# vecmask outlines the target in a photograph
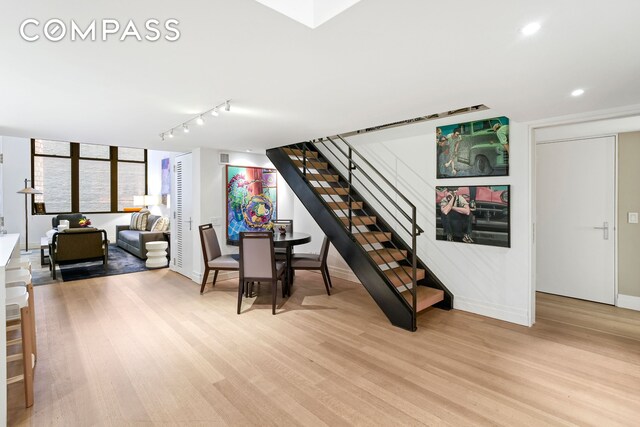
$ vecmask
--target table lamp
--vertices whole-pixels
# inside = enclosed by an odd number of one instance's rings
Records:
[[[28,195],[42,194],[42,192],[33,188],[28,186],[28,182],[31,180],[25,179],[25,187],[16,192],[20,194],[24,194],[25,198],[25,250],[22,254],[30,254],[31,252],[28,246],[28,208],[27,210],[28,204]]]

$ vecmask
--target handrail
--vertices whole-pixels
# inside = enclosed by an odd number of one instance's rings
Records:
[[[415,209],[415,205],[409,201],[405,195],[398,189],[392,184],[388,180],[388,179],[369,162],[361,153],[341,136],[337,135],[338,138],[349,147],[352,151],[358,155],[367,166],[371,168],[373,172],[380,176],[385,183],[397,194],[405,201],[410,208]],[[406,212],[402,211],[409,220],[411,219]],[[423,232],[422,228],[418,227],[420,230],[420,232]],[[365,172],[360,168],[362,173]],[[386,197],[391,200],[389,196]]]
[[[397,263],[392,255],[389,262],[382,257],[382,263],[377,265],[380,270],[380,265],[385,265],[399,279],[401,286],[410,291],[412,301],[413,327],[415,331],[417,312],[417,236],[424,231],[417,224],[417,210],[415,205],[403,194],[355,148],[341,136],[336,137],[346,145],[348,153],[330,137],[318,140],[335,159],[340,164],[347,169],[348,176],[346,189],[340,180],[336,181],[337,187],[348,191],[341,197],[346,197],[347,203],[347,211],[341,207],[334,209],[334,214],[340,220],[335,210],[339,211],[348,218],[347,228],[350,234],[354,233],[353,227],[366,227],[363,223],[354,224],[352,205],[355,200],[352,185],[354,179],[365,188],[369,187],[352,171],[357,169],[360,174],[374,186],[376,190],[384,196],[396,210],[401,212],[403,217],[411,222],[411,229],[405,226],[389,208],[377,195],[370,191],[371,196],[397,221],[398,226],[410,234],[411,238],[411,255],[402,257],[411,263],[411,289],[402,279],[396,270],[391,267],[391,263]],[[302,142],[302,173],[305,179],[312,181],[307,175],[308,169],[315,169],[320,176],[325,176],[312,164],[317,163],[317,159],[309,159],[307,155],[308,151],[307,142]],[[408,206],[411,211],[411,216],[388,194],[392,191],[396,193]],[[330,183],[328,187],[324,187],[320,182],[320,187],[315,187],[319,195],[331,196],[331,200],[335,201],[334,195],[329,194],[328,188],[333,188]],[[367,245],[383,244],[373,235],[375,242],[370,241],[366,234],[362,234]],[[373,173],[380,177],[379,181],[374,180],[363,168],[361,164],[366,166]],[[347,165],[326,141],[330,142],[348,162]],[[388,247],[383,245],[380,250],[390,256],[392,250]],[[391,191],[384,191],[377,182],[383,181]],[[319,153],[317,142],[309,141],[313,148]],[[396,250],[400,250],[395,242],[389,241]],[[374,226],[380,231],[384,231],[377,222]],[[296,159],[300,160],[300,154],[293,154]],[[359,157],[360,162],[354,158],[354,154]],[[300,143],[292,146],[300,147]],[[405,240],[406,247],[410,244]],[[396,293],[400,291],[396,287]],[[404,239],[397,236],[400,240]]]
[[[327,149],[336,159],[344,168],[349,168],[333,151],[323,140],[322,143]],[[379,191],[384,193],[382,189],[376,184],[368,174],[360,169],[360,171],[377,189]],[[365,187],[365,184],[357,175],[355,176],[351,174],[350,179],[354,178],[361,184]],[[382,204],[382,206],[390,215],[394,215],[393,214],[386,205]],[[408,233],[411,234],[411,230],[402,224],[399,225]],[[402,211],[402,209],[398,206],[396,202],[390,199],[391,203],[399,210]],[[341,148],[339,147],[332,141],[338,150],[339,150],[346,156],[347,154],[343,152]],[[405,217],[411,222],[411,217],[407,216]]]

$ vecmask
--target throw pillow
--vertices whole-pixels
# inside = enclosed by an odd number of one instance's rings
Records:
[[[131,214],[130,230],[136,230],[145,231],[147,224],[148,217],[150,213],[149,210],[144,209],[136,213]]]
[[[154,223],[151,228],[152,233],[153,232],[163,232],[168,230],[169,228],[169,218],[167,217],[159,217]]]

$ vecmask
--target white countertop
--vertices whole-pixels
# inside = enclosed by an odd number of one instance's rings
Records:
[[[19,239],[19,234],[0,234],[0,267],[6,266]]]

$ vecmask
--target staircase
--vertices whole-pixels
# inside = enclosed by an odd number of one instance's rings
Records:
[[[423,231],[416,223],[416,207],[343,137],[337,136],[268,150],[266,154],[278,170],[384,313],[393,325],[412,331],[416,331],[416,318],[419,313],[432,306],[444,309],[452,308],[453,296],[424,263],[416,255],[416,239]]]

